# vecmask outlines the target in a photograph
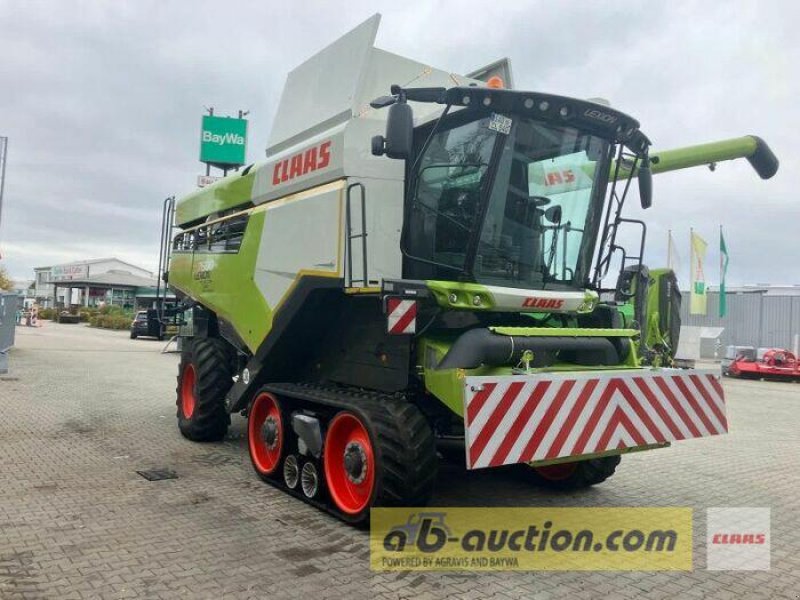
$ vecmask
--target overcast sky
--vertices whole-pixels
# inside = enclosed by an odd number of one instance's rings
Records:
[[[464,73],[504,56],[511,57],[516,87],[580,97],[603,97],[638,119],[658,150],[750,134],[763,136],[781,160],[781,171],[770,181],[761,181],[746,161],[721,164],[713,174],[705,167],[655,177],[655,206],[642,215],[649,223],[647,260],[652,267],[665,263],[667,230],[672,229],[684,262],[688,262],[690,225],[709,241],[709,283],[716,284],[718,225],[724,226],[731,258],[728,282],[799,283],[797,247],[800,206],[798,171],[800,120],[800,9],[795,2],[600,2],[532,1],[382,2],[349,0],[345,2],[121,1],[95,2],[0,0],[0,136],[10,137],[5,199],[0,232],[1,262],[15,278],[32,278],[32,267],[79,259],[113,256],[156,269],[161,205],[165,196],[190,192],[204,167],[198,162],[200,119],[205,106],[215,106],[218,114],[235,114],[238,109],[250,110],[248,160],[261,160],[286,72],[375,12],[384,14],[376,45],[452,72]]]

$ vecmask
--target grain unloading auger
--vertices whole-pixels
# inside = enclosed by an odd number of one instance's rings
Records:
[[[289,73],[264,161],[184,198],[176,205],[175,222],[181,230],[171,244],[168,280],[184,305],[186,342],[178,375],[177,401],[179,428],[187,438],[202,441],[224,437],[234,411],[248,416],[248,447],[255,471],[264,480],[352,522],[365,520],[372,505],[423,505],[432,493],[439,453],[464,461],[469,469],[516,465],[540,484],[570,489],[602,482],[614,472],[622,453],[665,446],[673,441],[725,433],[725,401],[716,372],[670,368],[679,328],[679,294],[672,271],[642,266],[644,223],[624,218],[621,211],[634,177],[644,206],[651,204],[651,173],[745,157],[765,179],[775,173],[778,162],[762,141],[750,137],[672,151],[654,152],[636,120],[604,104],[546,94],[505,89],[429,67],[373,47],[377,15]],[[631,254],[617,242],[617,229],[632,222],[642,228],[642,241]],[[620,267],[617,285],[606,287],[612,263]]]

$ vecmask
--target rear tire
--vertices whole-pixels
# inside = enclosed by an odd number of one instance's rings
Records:
[[[130,337],[131,339],[135,339],[137,338],[137,334],[133,332],[130,333]]]
[[[589,487],[603,482],[614,474],[621,460],[621,455],[611,456],[545,466],[541,467],[532,467],[525,465],[527,475],[535,484],[552,489],[563,490],[575,490]]]
[[[195,338],[188,340],[182,352],[177,383],[177,415],[179,428],[183,436],[194,441],[217,441],[224,437],[230,422],[230,417],[224,406],[224,398],[232,384],[232,368],[229,348],[223,340],[212,338]]]

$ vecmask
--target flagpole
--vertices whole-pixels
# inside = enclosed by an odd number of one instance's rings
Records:
[[[694,269],[695,269],[693,236],[694,236],[692,227],[690,227],[690,267],[689,271],[690,277],[690,293],[693,293],[693,290],[695,273]]]
[[[667,262],[667,268],[674,270],[673,265],[672,245],[672,241],[671,228],[668,231]]]
[[[727,315],[727,286],[726,281],[729,258],[727,247],[724,238],[722,225],[720,223],[719,234],[720,279],[719,292],[718,314],[721,319]]]
[[[668,228],[667,233],[667,268],[670,269],[675,270],[675,265],[673,265],[672,252],[672,230]]]
[[[692,300],[694,292],[694,228],[689,226],[689,314],[692,314],[692,308],[693,302]]]
[[[722,272],[723,266],[723,256],[721,250],[721,243],[723,236],[722,226],[720,223],[719,228],[720,245],[719,260],[720,285],[721,286],[723,278]]]

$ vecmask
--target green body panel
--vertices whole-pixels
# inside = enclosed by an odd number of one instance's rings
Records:
[[[169,286],[177,289],[189,295],[191,295],[195,289],[192,270],[193,256],[192,252],[173,252],[170,257],[169,270]]]
[[[488,288],[482,284],[452,281],[441,281],[432,280],[424,282],[432,293],[439,306],[452,309],[463,309],[479,311],[488,311],[493,309],[496,304],[494,299]],[[476,306],[473,302],[474,297],[478,295],[481,299],[481,304]],[[457,298],[455,302],[451,302],[450,297],[453,293]]]
[[[617,309],[621,316],[622,316],[624,325],[627,327],[633,324],[635,320],[635,312],[634,307],[632,303],[628,302],[617,306]]]
[[[237,173],[230,175],[211,185],[196,191],[180,199],[176,204],[175,223],[181,226],[195,222],[208,216],[239,207],[243,207],[251,202],[254,181],[257,168],[253,167],[244,177]]]
[[[662,329],[661,321],[660,290],[662,279],[673,275],[673,270],[666,268],[649,270],[649,280],[642,307],[643,313],[641,317],[643,326],[639,337],[633,340],[636,345],[638,356],[649,355],[647,361],[654,366],[658,366],[671,364],[675,349],[671,347],[669,339],[670,332]],[[632,290],[635,294],[628,301],[617,306],[617,309],[623,317],[624,326],[635,326],[638,318],[635,297],[638,280],[634,279]],[[672,348],[668,353],[665,348]]]
[[[661,269],[654,269],[650,271],[651,282],[648,292],[646,301],[647,337],[643,341],[646,346],[651,349],[660,346],[670,346],[669,331],[663,331],[661,325],[660,284],[663,277],[669,276],[673,273],[671,269],[663,268]],[[672,348],[672,355],[674,355],[676,348]],[[664,360],[671,363],[671,357]]]
[[[231,324],[251,351],[255,352],[271,328],[274,307],[269,307],[254,281],[255,267],[266,211],[257,211],[252,213],[238,253],[173,253],[170,265],[170,285],[202,303],[206,307]]]
[[[655,174],[743,158],[751,157],[756,151],[758,146],[757,140],[750,135],[726,140],[668,150],[650,152],[651,164],[651,172]],[[621,167],[617,179],[626,179],[630,174],[630,169]],[[613,178],[615,168],[612,164],[611,174]]]

